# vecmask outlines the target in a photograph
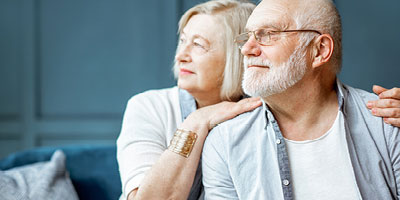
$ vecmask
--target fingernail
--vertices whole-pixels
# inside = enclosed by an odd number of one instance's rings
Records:
[[[373,104],[370,102],[368,102],[367,105],[368,108],[372,108]]]
[[[373,109],[371,110],[372,114],[376,114],[376,109]]]

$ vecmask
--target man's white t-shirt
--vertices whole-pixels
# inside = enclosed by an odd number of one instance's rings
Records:
[[[322,136],[314,140],[300,141],[294,141],[285,139],[287,147],[288,155],[292,178],[294,197],[297,200],[352,200],[361,199],[360,193],[358,189],[349,155],[346,139],[344,120],[343,114],[339,111],[335,121],[331,128]]]

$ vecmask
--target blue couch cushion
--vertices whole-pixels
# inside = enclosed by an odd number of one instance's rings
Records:
[[[118,199],[121,193],[121,184],[118,171],[118,167],[116,159],[116,145],[111,145],[107,146],[101,145],[70,145],[72,146],[56,147],[43,147],[25,151],[15,153],[7,157],[0,161],[0,170],[6,170],[15,167],[42,161],[48,161],[55,150],[60,149],[65,153],[67,170],[69,171],[72,182],[78,195],[81,200],[114,200]]]

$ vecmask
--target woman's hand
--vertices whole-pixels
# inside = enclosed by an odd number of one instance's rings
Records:
[[[371,110],[373,115],[380,117],[383,117],[384,122],[385,122],[394,126],[400,127],[400,88],[393,88],[389,90],[380,86],[374,85],[373,87],[373,91],[378,95],[380,99],[375,101],[370,101],[367,103],[367,107]]]
[[[186,120],[182,123],[181,128],[189,130],[195,131],[199,129],[206,129],[207,135],[210,130],[218,124],[235,117],[241,114],[252,110],[262,105],[260,98],[247,98],[241,100],[238,102],[229,102],[225,101],[217,104],[208,106],[201,108],[190,114]]]

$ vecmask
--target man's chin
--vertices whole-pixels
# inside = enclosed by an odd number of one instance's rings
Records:
[[[251,97],[259,97],[264,99],[276,94],[280,93],[279,92],[263,91],[259,92],[261,91],[256,92],[254,91],[244,91],[245,94]]]
[[[254,97],[262,97],[262,98],[266,97],[265,91],[263,91],[259,88],[254,86],[250,87],[251,86],[245,86],[244,84],[243,89],[244,93],[249,96]]]
[[[285,90],[282,88],[277,88],[275,84],[280,84],[278,83],[274,83],[274,85],[270,85],[273,83],[269,83],[265,82],[263,84],[261,80],[260,82],[254,83],[256,82],[243,82],[242,85],[243,92],[247,95],[253,97],[257,97],[266,98],[273,95],[283,92]]]

